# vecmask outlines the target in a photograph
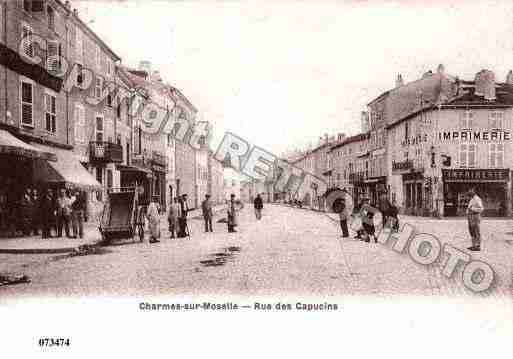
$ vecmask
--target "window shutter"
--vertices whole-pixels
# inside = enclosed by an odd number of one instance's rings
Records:
[[[56,41],[48,41],[47,44],[47,70],[51,72],[57,72],[59,69],[59,56],[58,58],[60,44]]]
[[[33,35],[33,31],[31,27],[27,24],[23,24],[22,27],[22,45],[23,53],[29,57],[33,57],[34,55],[34,50],[33,45],[31,41],[31,36]]]

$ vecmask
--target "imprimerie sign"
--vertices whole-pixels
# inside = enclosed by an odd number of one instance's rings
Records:
[[[495,131],[450,131],[438,132],[438,140],[442,141],[447,140],[459,140],[476,141],[480,140],[485,141],[507,141],[511,140],[511,133],[508,131],[499,130]]]

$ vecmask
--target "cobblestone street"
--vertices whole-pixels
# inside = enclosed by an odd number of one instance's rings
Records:
[[[204,233],[202,219],[190,219],[189,224],[192,234],[191,239],[170,239],[166,231],[160,244],[130,243],[105,247],[105,253],[78,257],[47,255],[0,254],[1,271],[21,271],[32,279],[31,283],[0,287],[0,297],[41,296],[129,295],[223,294],[228,295],[345,295],[370,294],[384,297],[395,294],[456,296],[473,294],[461,283],[459,272],[449,280],[441,275],[439,266],[426,267],[416,263],[406,254],[395,253],[388,245],[361,242],[340,237],[338,225],[333,219],[322,213],[275,205],[266,205],[262,221],[256,221],[251,206],[245,206],[240,215],[240,225],[237,233],[227,233],[226,224],[214,222],[214,233]],[[509,298],[511,281],[511,259],[512,253],[510,220],[487,220],[483,224],[484,251],[472,255],[472,259],[480,259],[490,264],[497,274],[497,283],[489,293],[479,295]],[[413,224],[420,231],[434,234],[443,242],[449,242],[461,250],[468,246],[465,220],[435,220],[403,217],[401,222]],[[223,211],[216,215],[215,221],[225,215]]]

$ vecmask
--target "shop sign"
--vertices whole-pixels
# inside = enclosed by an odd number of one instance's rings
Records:
[[[401,142],[401,146],[405,147],[406,146],[413,145],[417,145],[424,142],[427,142],[428,138],[428,135],[426,134],[422,135],[418,135],[413,137],[408,138],[405,140]]]
[[[508,131],[497,130],[499,131],[450,131],[438,132],[438,139],[441,141],[457,140],[466,141],[507,141],[511,140],[511,133]]]
[[[482,182],[491,181],[509,181],[509,169],[442,169],[443,176],[443,180],[451,182],[468,182],[470,181],[477,182],[484,181]]]
[[[395,171],[403,171],[413,169],[413,161],[411,160],[404,160],[406,161],[399,162],[393,161],[392,164],[392,170]]]

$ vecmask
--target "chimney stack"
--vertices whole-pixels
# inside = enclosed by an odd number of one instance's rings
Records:
[[[404,82],[403,84],[403,79],[401,74],[398,74],[396,80],[396,86],[395,86],[396,88],[402,86],[403,86]]]
[[[485,100],[492,100],[496,99],[495,86],[495,74],[489,70],[484,69],[476,74],[475,79],[475,95],[479,96],[483,96]]]
[[[506,83],[512,85],[513,85],[513,71],[511,70],[509,70],[509,71],[506,78]]]
[[[439,64],[437,70],[437,71],[439,74],[443,74],[445,71],[444,65],[443,64]]]
[[[75,9],[73,9],[73,15],[77,17],[78,17],[78,11],[75,7]]]
[[[71,10],[71,4],[69,0],[68,0],[65,2],[65,6],[67,10]]]
[[[364,133],[368,132],[370,128],[369,123],[369,113],[365,111],[362,111],[361,114],[361,131]]]

